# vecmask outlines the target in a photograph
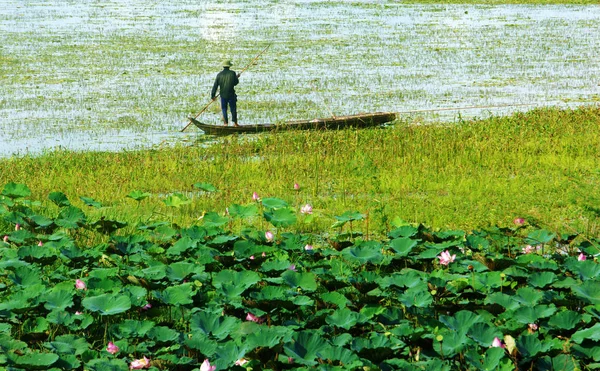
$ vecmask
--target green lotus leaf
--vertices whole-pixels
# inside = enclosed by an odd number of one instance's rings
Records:
[[[538,339],[537,335],[520,335],[516,342],[516,345],[519,352],[523,357],[527,359],[532,358],[537,356],[541,353],[545,353],[547,351],[552,347],[552,343],[548,342],[543,343]]]
[[[22,331],[25,333],[43,333],[49,329],[49,323],[46,318],[42,317],[32,317],[34,318],[29,318],[24,321],[22,325]]]
[[[102,315],[112,315],[125,312],[131,308],[131,300],[127,295],[111,294],[104,294],[96,296],[87,297],[82,300],[82,305],[87,309],[94,312],[98,312]]]
[[[403,221],[399,223],[394,222],[394,226],[397,227],[389,233],[389,237],[393,239],[403,237],[408,238],[406,237],[411,237],[417,234],[418,230],[418,227],[412,226]]]
[[[294,333],[291,341],[284,344],[284,350],[287,356],[293,358],[295,362],[308,366],[313,366],[317,364],[318,352],[326,350],[324,349],[330,346],[323,338],[321,335],[313,331],[300,331]]]
[[[440,332],[443,336],[443,340],[441,344],[441,350],[443,353],[444,357],[451,357],[462,352],[466,349],[468,349],[468,346],[475,343],[467,337],[466,333],[468,329],[466,328],[459,331],[454,331]],[[439,353],[438,347],[435,345],[434,350]]]
[[[303,295],[301,295],[293,297],[292,302],[294,305],[299,306],[310,306],[314,305],[314,300],[311,298],[307,296]]]
[[[23,198],[27,197],[31,195],[31,191],[27,186],[23,184],[19,184],[12,182],[6,184],[1,194],[3,196],[13,199]]]
[[[214,340],[210,339],[204,331],[200,330],[192,331],[191,336],[187,337],[184,342],[186,346],[192,349],[196,350],[201,351],[204,356],[208,357],[212,357],[215,353],[218,347],[218,343]]]
[[[367,263],[376,264],[380,264],[384,259],[382,252],[382,246],[379,242],[373,241],[367,241],[369,242],[364,242],[357,245],[346,248],[342,250],[341,254],[347,261],[363,265]]]
[[[59,254],[57,250],[51,247],[47,246],[22,246],[18,252],[20,258],[26,260],[30,260],[26,258],[31,258],[37,260],[43,260],[48,261],[48,259],[52,259],[56,258]]]
[[[288,204],[283,200],[279,198],[265,198],[261,200],[262,205],[267,209],[277,209],[284,208],[288,207]]]
[[[289,289],[279,286],[265,286],[260,289],[260,291],[250,293],[250,297],[256,300],[261,301],[283,300],[287,300],[287,298],[292,295],[288,294]]]
[[[194,331],[198,330],[201,331],[207,335],[212,334],[212,336],[218,340],[222,340],[239,327],[241,321],[235,317],[223,316],[217,314],[204,311],[202,312],[197,312],[192,315],[190,321],[190,328]]]
[[[44,343],[45,347],[54,352],[61,354],[65,354],[80,355],[89,349],[90,345],[84,338],[80,338],[73,335],[63,335],[55,337],[54,341]]]
[[[102,206],[102,204],[92,198],[88,197],[80,196],[79,198],[88,206],[96,208],[101,208]]]
[[[215,192],[217,191],[216,187],[209,183],[199,182],[193,184],[193,187],[201,190],[207,192]]]
[[[166,199],[162,200],[167,207],[171,207],[178,208],[184,205],[191,203],[191,200],[189,199],[184,195],[180,193],[176,193],[169,195]]]
[[[497,304],[503,307],[507,310],[514,310],[520,308],[520,304],[513,296],[509,295],[499,292],[494,292],[496,293],[489,294],[484,301],[485,304]]]
[[[485,321],[483,317],[479,315],[466,310],[462,310],[454,314],[454,316],[440,315],[439,320],[446,325],[450,329],[455,331],[459,333],[465,333],[473,324]]]
[[[115,277],[102,278],[94,277],[90,277],[87,281],[87,287],[90,291],[94,293],[102,293],[115,292],[120,291],[123,285],[122,281]]]
[[[131,198],[139,202],[151,196],[151,193],[144,192],[139,190],[134,190],[127,195],[128,198]]]
[[[48,353],[44,353],[33,351],[20,356],[16,356],[15,354],[9,354],[11,360],[15,365],[19,367],[23,367],[29,370],[34,369],[47,369],[56,362],[59,358],[58,354]]]
[[[469,336],[478,343],[482,346],[487,348],[491,345],[495,337],[502,338],[502,334],[497,328],[493,327],[486,323],[482,322],[478,322],[473,324],[467,331],[467,335]]]
[[[425,288],[419,287],[415,287],[407,290],[402,293],[398,298],[399,301],[407,307],[417,307],[421,308],[429,306],[433,303],[433,298],[429,291]]]
[[[579,362],[574,359],[573,357],[566,354],[560,354],[556,356],[551,358],[549,356],[545,356],[541,358],[537,361],[535,365],[535,369],[539,371],[553,371],[557,370],[566,371],[576,371],[580,370]]]
[[[580,344],[585,340],[598,341],[600,340],[600,323],[596,323],[593,327],[580,330],[574,333],[571,337],[571,341],[575,343]]]
[[[261,280],[260,276],[256,272],[243,270],[238,272],[233,270],[220,270],[217,274],[213,275],[213,285],[217,288],[224,286],[222,285],[233,284],[242,287],[245,289],[255,284]]]
[[[318,352],[319,358],[326,360],[333,361],[339,361],[344,367],[342,368],[346,370],[353,369],[359,369],[364,364],[358,355],[349,349],[338,346],[329,346]]]
[[[287,272],[282,273],[281,277],[286,284],[293,288],[300,288],[306,291],[314,291],[317,289],[316,278],[315,274],[309,272],[303,273],[296,272],[291,270],[285,271]]]
[[[85,369],[92,371],[128,371],[129,369],[128,365],[125,360],[121,359],[110,358],[96,358],[91,360],[85,364]]]
[[[218,369],[228,369],[238,360],[244,357],[248,350],[248,346],[245,344],[239,345],[232,341],[219,344],[214,356],[215,360],[214,364],[216,365]]]
[[[166,268],[166,277],[171,281],[182,281],[194,274],[200,273],[205,270],[203,266],[199,266],[189,262],[182,261],[178,262],[172,263]]]
[[[148,267],[149,268],[142,269],[142,273],[144,278],[154,281],[158,281],[162,279],[166,276],[166,268],[167,266],[161,263],[152,263],[154,264]]]
[[[582,319],[582,315],[574,311],[569,310],[565,310],[555,314],[549,319],[548,324],[552,327],[561,329],[570,330],[576,327],[580,323]]]
[[[537,323],[540,319],[549,317],[556,312],[556,307],[553,305],[538,305],[534,307],[522,307],[507,314],[508,317],[513,319],[520,323],[524,324]]]
[[[143,337],[155,326],[155,322],[146,320],[141,321],[137,320],[125,320],[120,323],[113,326],[112,331],[116,337],[124,339],[127,338],[139,338]]]
[[[600,264],[599,264],[592,260],[579,261],[573,258],[570,258],[565,261],[565,267],[570,271],[576,276],[583,280],[588,280],[596,278],[600,275]]]
[[[289,260],[285,259],[287,260],[273,260],[267,261],[262,264],[260,268],[260,271],[265,272],[280,271],[284,271],[288,269],[292,264]]]
[[[138,286],[128,285],[124,288],[123,293],[129,296],[132,306],[136,307],[140,307],[144,305],[147,301],[146,297],[148,293],[144,287]]]
[[[578,297],[592,304],[600,304],[600,281],[594,280],[587,280],[582,283],[571,287],[572,292]]]
[[[418,242],[417,240],[413,240],[406,237],[396,238],[390,241],[389,244],[390,248],[396,252],[396,257],[404,257],[409,255],[413,248],[417,246]]]
[[[92,223],[88,224],[88,228],[107,235],[113,234],[114,232],[127,226],[128,224],[125,222],[103,218],[102,218]]]
[[[53,220],[41,215],[34,215],[30,217],[30,219],[37,228],[46,228],[50,226],[54,223]]]
[[[571,352],[575,357],[579,357],[581,359],[585,357],[592,359],[596,362],[600,361],[600,346],[584,346],[576,344],[571,345]]]
[[[490,272],[480,272],[473,276],[472,284],[474,289],[477,291],[489,292],[493,288],[497,288],[501,286],[503,282],[502,273],[495,271]]]
[[[48,291],[42,296],[42,300],[45,301],[44,307],[48,310],[51,311],[55,309],[64,309],[73,305],[73,291],[69,291],[60,289],[55,289]]]
[[[57,192],[52,192],[48,195],[48,199],[50,200],[59,207],[71,206],[71,204],[66,195],[62,192],[55,191]]]
[[[9,274],[9,278],[13,283],[22,287],[28,287],[37,286],[42,283],[39,270],[32,267],[26,266],[18,267],[13,271]],[[37,293],[42,294],[43,290]]]
[[[261,347],[268,348],[272,348],[278,345],[282,342],[287,342],[291,341],[293,332],[291,328],[284,326],[270,326],[260,325],[253,322],[247,321],[240,324],[240,331],[245,335],[243,339],[244,343],[247,344],[249,349],[253,349]]]
[[[385,276],[377,279],[377,282],[381,288],[385,289],[393,285],[398,287],[402,287],[411,288],[426,285],[426,281],[425,281],[421,272],[415,270],[409,269],[405,269],[400,272],[393,273],[389,276]]]
[[[72,229],[77,229],[82,225],[86,223],[86,219],[85,215],[82,210],[73,206],[69,206],[62,209],[59,214],[55,220],[55,224],[61,227]]]
[[[149,338],[158,342],[176,342],[182,335],[177,331],[165,326],[155,326],[146,334]]]
[[[81,362],[76,355],[68,354],[61,354],[58,361],[53,365],[55,366],[52,370],[78,370],[81,366]]]
[[[335,311],[330,315],[325,318],[325,322],[330,325],[342,328],[348,330],[354,326],[358,323],[363,323],[367,320],[364,316],[357,312],[352,311],[347,308],[343,308]]]
[[[529,245],[536,245],[549,243],[557,235],[554,233],[552,233],[544,229],[536,230],[529,233],[527,237],[524,242]]]
[[[46,318],[49,322],[56,325],[67,326],[71,325],[75,320],[74,316],[70,313],[64,310],[60,309],[56,309],[47,314]]]
[[[325,302],[334,304],[340,308],[345,308],[346,306],[351,304],[351,301],[347,299],[344,295],[338,292],[327,292],[326,293],[322,293],[319,297]]]
[[[242,219],[254,217],[259,215],[259,210],[257,204],[251,204],[246,206],[242,206],[237,204],[234,204],[228,207],[229,215],[233,218],[238,218]]]
[[[286,227],[292,225],[297,222],[297,217],[295,213],[291,209],[287,208],[279,208],[268,212],[264,212],[264,218],[274,226],[278,228],[282,227]]]
[[[229,222],[229,218],[220,215],[214,212],[207,212],[202,219],[203,223],[204,226],[208,228],[213,227],[219,227],[224,225],[228,223]]]
[[[185,236],[180,239],[167,249],[166,253],[170,256],[178,256],[193,248],[197,246],[197,240],[193,240],[191,237]]]
[[[175,286],[171,286],[165,289],[159,293],[155,292],[155,296],[159,299],[164,303],[168,305],[172,305],[178,307],[182,305],[187,305],[193,303],[194,288],[191,283],[185,283],[180,285]]]
[[[363,220],[367,216],[363,214],[358,212],[353,212],[347,211],[342,214],[343,215],[333,217],[340,222],[347,222]]]
[[[380,349],[385,348],[389,349],[401,347],[405,345],[400,343],[396,346],[390,341],[391,337],[381,336],[381,334],[377,332],[371,332],[363,336],[359,337],[355,337],[352,342],[350,347],[353,351],[360,352],[364,349]]]
[[[475,369],[485,371],[498,370],[500,362],[506,355],[506,350],[500,347],[494,347],[486,350],[483,356],[478,353],[476,349],[471,349],[465,353],[465,357],[468,363]]]
[[[551,272],[538,272],[531,274],[528,278],[528,284],[537,287],[542,288],[551,284],[555,281],[557,276],[553,273]]]
[[[529,287],[522,287],[517,290],[514,298],[523,305],[528,306],[535,306],[544,296],[543,292]]]
[[[6,353],[17,351],[23,352],[27,347],[27,343],[13,338],[9,335],[0,333],[0,347],[1,353],[8,354]]]

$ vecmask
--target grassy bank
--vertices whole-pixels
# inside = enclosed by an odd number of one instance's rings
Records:
[[[176,223],[189,224],[208,211],[224,212],[229,205],[251,203],[253,191],[262,197],[279,197],[298,208],[309,202],[316,212],[311,230],[325,230],[335,221],[333,217],[349,210],[367,214],[372,232],[384,232],[393,218],[424,223],[434,228],[446,227],[471,229],[491,225],[510,225],[514,218],[522,217],[557,230],[572,227],[585,231],[596,230],[600,195],[597,190],[600,173],[600,111],[596,108],[583,108],[576,110],[541,109],[506,117],[500,117],[445,126],[417,126],[401,121],[389,128],[332,132],[291,132],[250,137],[232,137],[220,139],[214,144],[125,153],[90,153],[56,152],[37,157],[17,157],[0,160],[0,184],[11,182],[27,184],[37,199],[51,211],[54,205],[47,197],[50,192],[61,191],[76,205],[84,207],[79,196],[91,197],[104,207],[89,211],[90,218],[105,216],[126,221],[163,219],[167,216]],[[165,199],[175,193],[191,201],[176,209],[165,205]],[[199,182],[213,185],[218,191],[206,194],[192,185]],[[139,202],[127,197],[135,189],[152,195]],[[293,190],[296,182],[301,190]]]

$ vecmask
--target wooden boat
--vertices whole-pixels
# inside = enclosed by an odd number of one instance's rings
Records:
[[[226,135],[244,133],[255,133],[271,131],[296,130],[335,130],[349,127],[360,128],[375,126],[390,122],[396,119],[396,113],[390,112],[379,112],[375,113],[368,113],[344,116],[338,116],[334,117],[309,120],[297,120],[274,124],[250,125],[241,125],[237,127],[231,125],[227,126],[221,125],[204,124],[193,118],[189,117],[192,123],[208,135]]]

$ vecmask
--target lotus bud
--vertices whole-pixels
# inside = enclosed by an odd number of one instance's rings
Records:
[[[86,290],[87,288],[85,282],[80,279],[78,279],[75,281],[75,285],[76,289],[81,290]]]
[[[114,354],[118,353],[120,349],[118,348],[120,347],[116,346],[112,341],[110,342],[109,342],[106,349],[109,353]]]

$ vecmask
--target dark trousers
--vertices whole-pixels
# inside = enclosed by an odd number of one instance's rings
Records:
[[[232,117],[232,121],[237,124],[237,112],[236,105],[237,97],[235,96],[228,98],[223,98],[221,95],[221,106],[223,118],[225,123],[228,123],[228,113],[227,115],[228,105],[231,112]]]

